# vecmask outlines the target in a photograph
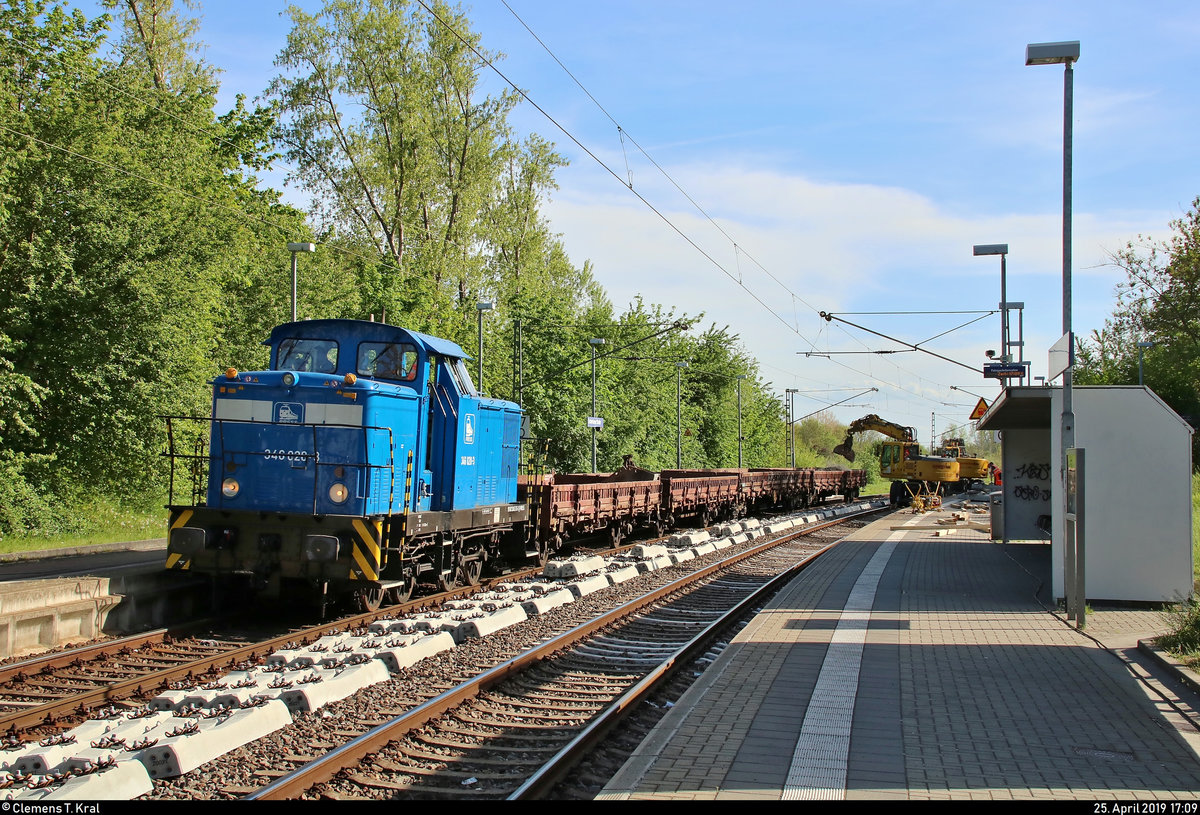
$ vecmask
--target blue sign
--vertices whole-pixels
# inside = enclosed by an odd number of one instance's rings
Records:
[[[1019,378],[1024,376],[1027,363],[1016,362],[1018,363],[993,363],[985,364],[983,370],[985,378],[994,378],[998,379]]]

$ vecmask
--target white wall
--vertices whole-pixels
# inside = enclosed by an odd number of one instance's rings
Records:
[[[1086,449],[1085,536],[1085,593],[1088,600],[1173,601],[1192,595],[1191,500],[1191,435],[1189,426],[1150,390],[1134,386],[1113,387],[1074,387],[1075,445]],[[1056,597],[1064,597],[1063,490],[1060,466],[1062,389],[1054,389],[1051,412],[1051,487],[1055,514],[1052,549],[1053,590]],[[1005,488],[1007,493],[1009,463],[1005,455]]]
[[[1051,508],[1053,472],[1049,452],[1051,433],[1047,430],[1005,430],[1001,432],[1002,458],[1002,478],[1005,540],[1047,541],[1049,536],[1036,526],[1039,515],[1053,515]]]

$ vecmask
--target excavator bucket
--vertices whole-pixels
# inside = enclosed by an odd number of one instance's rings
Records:
[[[853,435],[849,433],[842,444],[838,445],[833,449],[833,453],[842,456],[850,462],[855,461],[855,454],[852,448]]]

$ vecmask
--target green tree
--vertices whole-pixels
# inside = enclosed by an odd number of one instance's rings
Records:
[[[271,82],[267,96],[278,103],[283,115],[277,135],[295,169],[291,177],[312,195],[319,230],[341,234],[371,248],[382,260],[378,312],[404,315],[409,326],[453,339],[466,339],[475,298],[487,288],[483,273],[488,261],[488,214],[501,194],[500,182],[506,162],[521,150],[510,141],[506,119],[516,95],[481,96],[479,40],[463,13],[439,1],[431,6],[436,17],[408,0],[330,0],[315,15],[290,7],[293,28],[275,64],[286,71]]]
[[[109,18],[91,20],[38,0],[20,0],[0,10],[0,24],[13,35],[0,41],[0,330],[0,359],[32,387],[9,392],[23,396],[29,431],[6,441],[40,491],[64,499],[100,490],[127,496],[157,495],[160,487],[162,426],[156,415],[206,412],[217,358],[230,345],[241,347],[240,308],[262,306],[263,298],[230,299],[229,293],[254,293],[254,280],[264,272],[265,246],[279,246],[281,233],[302,228],[298,214],[277,205],[277,194],[260,191],[248,170],[264,165],[270,113],[239,108],[222,118],[213,115],[216,86],[213,69],[191,56],[197,46],[168,1],[134,0],[112,5],[124,25],[114,61],[99,56]]]
[[[1174,233],[1166,242],[1141,237],[1113,255],[1113,261],[1123,269],[1127,279],[1117,287],[1115,307],[1104,328],[1079,345],[1074,381],[1078,384],[1136,384],[1138,375],[1138,341],[1155,343],[1144,355],[1144,382],[1193,424],[1200,418],[1200,196],[1185,216],[1170,223]]]

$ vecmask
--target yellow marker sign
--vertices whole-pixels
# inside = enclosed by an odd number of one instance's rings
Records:
[[[969,420],[973,421],[981,419],[988,409],[988,405],[984,399],[980,398],[977,404],[971,414]]]

